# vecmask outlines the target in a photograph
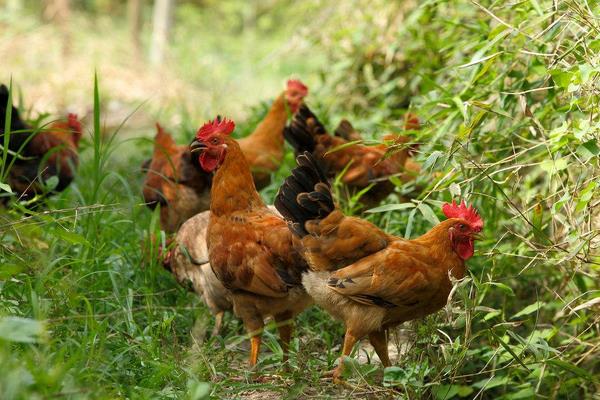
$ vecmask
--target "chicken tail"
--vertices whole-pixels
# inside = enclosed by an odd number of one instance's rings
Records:
[[[315,136],[325,134],[327,134],[323,125],[307,106],[303,104],[295,115],[291,123],[284,130],[284,137],[289,144],[293,147],[297,155],[306,151],[313,152],[316,145]]]
[[[18,109],[12,104],[8,104],[9,96],[9,90],[7,86],[0,83],[0,137],[3,136],[8,107],[11,107],[11,115],[10,128],[12,132],[17,131],[29,130],[30,129],[20,117]],[[10,150],[18,150],[16,149],[11,146]],[[13,93],[14,96],[14,90]]]
[[[334,210],[335,206],[328,182],[323,168],[309,152],[304,152],[296,158],[298,166],[292,170],[292,174],[283,182],[273,204],[288,223],[291,231],[299,237],[305,237],[308,233],[305,226],[306,221],[324,219]]]

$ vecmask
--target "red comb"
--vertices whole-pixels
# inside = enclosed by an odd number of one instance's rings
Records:
[[[287,81],[287,90],[296,90],[300,92],[304,92],[306,96],[307,93],[308,95],[308,87],[305,85],[299,80],[297,80],[291,79]]]
[[[470,224],[472,228],[481,230],[483,227],[483,221],[473,206],[469,207],[463,200],[459,206],[453,199],[452,204],[446,203],[442,206],[442,210],[444,214],[447,218],[461,218],[465,220]]]
[[[82,133],[82,127],[81,123],[78,119],[78,118],[77,114],[71,113],[69,113],[67,119],[67,123],[70,129],[76,134],[81,135]]]
[[[223,134],[228,135],[232,133],[235,127],[235,122],[226,118],[217,117],[215,120],[206,123],[197,131],[196,138],[199,139],[206,139],[211,136],[215,134]]]
[[[420,123],[419,119],[417,115],[409,112],[405,115],[404,120],[404,129],[407,130],[419,130],[420,128]]]

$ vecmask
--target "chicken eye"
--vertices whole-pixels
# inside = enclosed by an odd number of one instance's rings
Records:
[[[459,229],[463,231],[465,231],[467,229],[466,225],[461,223],[460,225],[459,223]]]
[[[215,145],[219,144],[219,139],[215,137],[214,136],[211,140],[211,144]]]

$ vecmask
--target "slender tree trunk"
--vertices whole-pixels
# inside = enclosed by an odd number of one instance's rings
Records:
[[[141,60],[141,32],[142,20],[141,16],[142,12],[142,0],[128,0],[128,19],[131,37],[132,45],[134,53],[136,60]]]
[[[18,12],[22,11],[23,7],[23,0],[8,0],[6,4],[6,8],[9,13],[14,14],[18,13]]]
[[[67,57],[69,55],[71,47],[71,37],[69,25],[71,14],[71,7],[70,0],[44,0],[44,6],[43,17],[46,21],[50,21],[59,26],[62,36],[63,57]]]
[[[168,41],[171,25],[171,17],[174,0],[155,0],[154,8],[152,41],[150,51],[150,62],[155,65],[160,65],[164,62],[165,54],[167,49]]]

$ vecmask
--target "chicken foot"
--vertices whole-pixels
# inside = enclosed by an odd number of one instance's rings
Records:
[[[344,367],[344,358],[351,355],[354,346],[359,339],[359,337],[355,336],[349,331],[347,330],[345,334],[343,347],[342,352],[342,356],[340,357],[338,365],[331,373],[332,378],[334,383],[338,384],[343,383],[342,375]]]

